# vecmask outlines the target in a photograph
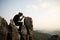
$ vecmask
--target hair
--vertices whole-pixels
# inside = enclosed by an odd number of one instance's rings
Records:
[[[18,14],[21,16],[24,14],[20,12]]]

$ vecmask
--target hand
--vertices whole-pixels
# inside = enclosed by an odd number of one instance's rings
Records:
[[[25,17],[24,15],[23,18]]]

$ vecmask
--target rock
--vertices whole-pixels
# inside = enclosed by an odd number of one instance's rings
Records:
[[[0,40],[6,40],[7,38],[8,31],[7,27],[8,25],[5,19],[1,17],[0,18]]]
[[[12,21],[14,20],[10,20],[10,24],[8,25],[5,19],[1,17],[0,18],[0,40],[20,40],[21,38],[20,39],[21,35],[20,36],[19,32],[14,22]],[[25,40],[34,40],[33,33],[33,29],[32,18],[30,17],[25,17],[24,21],[24,25],[22,25],[22,29],[21,32],[24,39]]]
[[[0,18],[0,40],[20,40],[18,29],[16,27],[13,21],[11,20],[10,24],[8,25],[5,19],[1,17]]]
[[[25,17],[24,21],[24,25],[22,27],[22,32],[24,39],[25,40],[33,40],[34,39],[33,36],[33,29],[32,18],[30,17]]]
[[[60,36],[58,35],[53,35],[47,40],[60,40]]]
[[[8,40],[12,39],[10,40],[20,40],[19,33],[17,28],[13,21],[14,20],[10,20],[10,23],[8,27],[9,29],[10,35],[10,39],[8,39]],[[9,37],[9,36],[8,35],[8,37]]]

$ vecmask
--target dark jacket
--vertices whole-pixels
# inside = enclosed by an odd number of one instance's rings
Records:
[[[16,24],[20,19],[19,15],[15,15],[13,19],[13,20]]]

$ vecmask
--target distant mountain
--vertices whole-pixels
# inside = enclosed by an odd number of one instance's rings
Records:
[[[51,35],[59,35],[60,37],[60,30],[54,31],[43,31],[37,30],[38,32],[47,33]]]
[[[59,35],[60,37],[60,31],[52,31],[54,32],[49,32],[49,34],[54,35]]]
[[[47,33],[37,32],[39,31],[34,31],[34,40],[48,40],[48,39],[51,35]]]

